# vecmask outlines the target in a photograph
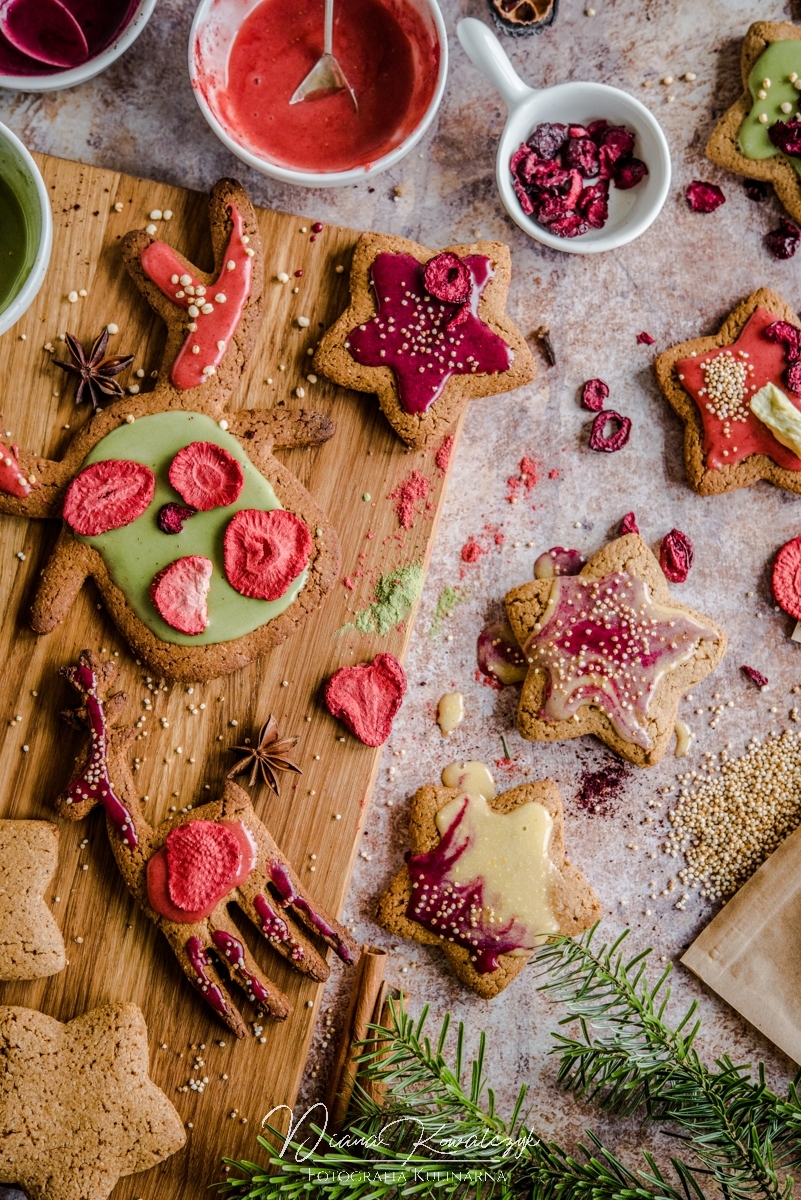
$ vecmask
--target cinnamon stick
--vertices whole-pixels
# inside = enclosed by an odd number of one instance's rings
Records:
[[[330,1078],[326,1099],[329,1115],[329,1126],[335,1131],[341,1128],[350,1103],[358,1069],[358,1058],[361,1048],[354,1045],[367,1037],[369,1023],[373,1022],[378,998],[382,995],[383,980],[387,956],[387,952],[375,946],[365,945],[358,963],[344,1027],[339,1042]]]

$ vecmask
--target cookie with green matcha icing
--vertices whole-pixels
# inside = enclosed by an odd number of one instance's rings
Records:
[[[706,146],[705,155],[713,162],[745,177],[772,183],[781,202],[795,220],[801,223],[801,27],[787,22],[758,21],[750,26],[743,41],[741,53],[741,70],[744,92],[719,120]]]

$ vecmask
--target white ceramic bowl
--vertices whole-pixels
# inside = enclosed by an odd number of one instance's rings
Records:
[[[671,179],[671,163],[667,140],[656,118],[641,102],[620,89],[594,82],[569,82],[539,90],[530,88],[519,78],[494,33],[481,21],[465,17],[457,26],[458,37],[470,59],[499,91],[508,109],[507,121],[499,142],[496,163],[497,186],[506,210],[519,227],[542,244],[567,253],[587,255],[615,249],[633,241],[651,225],[664,205]],[[649,174],[634,188],[628,190],[610,189],[608,219],[602,229],[590,229],[586,234],[572,239],[558,237],[524,213],[515,193],[509,164],[513,154],[541,122],[585,124],[601,118],[627,127],[635,133],[635,155],[646,163]]]
[[[0,73],[0,87],[12,90],[30,92],[47,92],[68,88],[85,82],[102,73],[127,50],[140,34],[152,15],[157,0],[140,0],[131,19],[113,43],[97,56],[78,67],[49,74],[16,76]]]
[[[53,222],[49,197],[43,179],[35,162],[23,144],[9,129],[0,123],[0,176],[7,179],[12,189],[22,200],[26,212],[32,215],[32,237],[33,249],[28,266],[28,274],[20,289],[7,306],[0,311],[0,336],[12,327],[30,306],[42,286],[50,259],[53,237]]]
[[[226,88],[228,63],[231,47],[243,22],[261,0],[200,0],[192,26],[189,42],[189,72],[196,99],[210,126],[225,146],[246,163],[258,171],[286,183],[315,188],[353,185],[370,178],[394,166],[416,146],[431,124],[441,101],[447,77],[448,61],[447,36],[443,19],[436,0],[408,0],[420,13],[439,44],[440,66],[435,92],[422,120],[403,142],[390,152],[366,166],[341,171],[323,172],[304,171],[274,163],[235,139],[221,117],[217,97]]]

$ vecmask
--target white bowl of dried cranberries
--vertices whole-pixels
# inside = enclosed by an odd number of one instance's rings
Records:
[[[639,237],[654,222],[667,197],[671,175],[670,153],[665,136],[654,115],[638,100],[620,89],[594,82],[570,82],[538,90],[530,88],[519,78],[495,35],[483,22],[467,17],[456,26],[459,38],[469,58],[499,91],[509,112],[499,144],[496,163],[497,186],[508,214],[527,233],[542,244],[568,253],[591,254],[616,249]]]

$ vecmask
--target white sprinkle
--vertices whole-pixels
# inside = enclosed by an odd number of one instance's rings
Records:
[[[156,221],[161,220],[163,215],[161,209],[155,209],[150,212],[149,217],[150,221]]]
[[[199,315],[200,309],[194,304],[189,305],[187,312],[189,316],[194,319]]]
[[[302,387],[298,387],[295,389],[295,393],[298,398],[305,398],[305,389]]]
[[[189,274],[185,273],[180,276],[179,282],[185,287],[192,284],[192,278]]]
[[[166,209],[163,213],[163,218],[166,220],[170,220],[173,215],[172,209]]]
[[[133,395],[137,395],[140,390],[140,386],[137,384],[133,384],[128,387],[129,394]]]
[[[116,335],[119,331],[119,327],[115,323],[107,324],[107,330],[110,335]]]
[[[226,295],[220,292],[216,294],[214,298],[215,302],[221,304],[226,303],[227,299]]]
[[[289,282],[289,276],[286,272],[282,271],[277,274],[276,279],[283,284]]]
[[[224,431],[228,429],[229,426],[227,421],[223,419],[218,422],[219,427]],[[238,723],[234,720],[231,725],[235,725]]]
[[[78,295],[77,291],[73,290],[69,292],[67,299],[71,303],[76,303],[78,299]]]
[[[304,316],[298,316],[297,320],[298,327],[305,328],[309,327],[310,323],[310,319]]]
[[[127,414],[125,418],[126,424],[130,424],[134,423],[135,419],[134,414]]]
[[[310,374],[306,377],[308,382],[315,384],[318,382],[318,377],[314,374]]]
[[[123,211],[124,207],[123,202],[117,201],[113,206],[115,212],[120,213]]]
[[[229,260],[226,264],[227,270],[231,271],[236,268],[236,262],[233,260]]]
[[[158,231],[155,225],[151,223],[145,227],[145,232],[150,235],[153,235]]]

